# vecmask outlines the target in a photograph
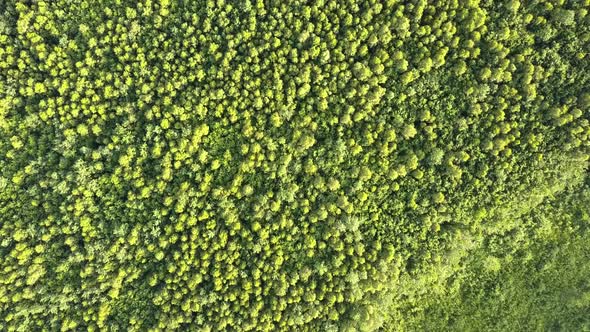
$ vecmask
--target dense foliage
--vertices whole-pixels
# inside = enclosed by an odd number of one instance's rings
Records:
[[[442,283],[446,285],[415,302],[399,301],[395,311],[399,318],[391,321],[390,330],[398,330],[401,323],[405,330],[418,331],[590,331],[590,281],[590,207],[590,177],[586,182],[582,188],[575,187],[550,199],[522,216],[514,229],[506,234],[489,236],[478,249],[472,251],[460,268],[454,268],[451,276],[443,280],[445,274],[435,273],[430,276],[431,289]]]
[[[476,293],[480,285],[514,279],[520,289],[534,286],[497,267],[519,263],[492,253],[532,252],[530,261],[543,263],[549,246],[536,235],[539,224],[554,230],[563,220],[552,217],[551,197],[584,181],[590,155],[590,17],[588,0],[523,1],[329,0],[308,1],[242,0],[177,1],[165,0],[9,0],[0,3],[0,330],[246,330],[349,331],[421,327],[420,314],[451,315],[431,307],[431,301],[461,311],[460,295],[476,306],[487,306]],[[589,237],[578,235],[571,245],[583,248]],[[478,273],[484,264],[495,271],[495,275]],[[565,231],[554,236],[567,239],[577,233]],[[550,271],[534,280],[560,277]],[[527,275],[539,269],[528,265]]]

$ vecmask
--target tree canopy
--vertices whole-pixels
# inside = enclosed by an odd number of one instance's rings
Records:
[[[562,192],[584,184],[590,153],[589,1],[323,0],[314,1],[210,0],[181,1],[161,0],[11,0],[0,2],[0,330],[20,330],[371,331],[381,328],[410,329],[418,312],[441,314],[424,298],[438,299],[447,282],[461,294],[502,277],[518,278],[502,269],[515,263],[504,257],[481,257],[483,248],[510,243],[510,249],[535,251],[530,262],[544,261],[545,242],[517,249],[516,245],[529,229],[555,229],[560,220],[532,216]],[[466,266],[489,271],[471,284],[468,277],[451,282]],[[581,204],[575,220],[588,223]],[[576,330],[589,325],[581,321],[566,326]],[[475,307],[482,297],[464,295]],[[587,310],[586,299],[570,305]]]

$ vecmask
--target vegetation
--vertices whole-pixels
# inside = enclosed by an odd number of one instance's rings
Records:
[[[512,331],[516,330],[537,331],[590,331],[590,284],[587,279],[590,274],[589,254],[590,232],[588,228],[590,224],[590,180],[583,186],[570,189],[522,216],[518,227],[506,234],[491,236],[465,260],[460,268],[455,268],[452,275],[443,281],[444,274],[434,273],[430,276],[431,289],[436,289],[436,285],[441,284],[447,286],[428,293],[428,297],[410,301],[399,299],[393,311],[399,319],[391,321],[390,330],[399,330],[400,323],[407,331]]]
[[[176,1],[164,0],[12,0],[0,2],[0,330],[55,330],[338,331],[479,329],[590,329],[583,312],[588,312],[588,230],[590,134],[589,0],[522,1],[330,0],[307,1],[217,0]]]

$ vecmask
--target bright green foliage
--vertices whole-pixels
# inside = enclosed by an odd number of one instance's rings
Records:
[[[450,331],[512,331],[516,330],[537,331],[584,331],[590,329],[590,286],[587,279],[590,274],[590,208],[590,178],[584,186],[573,188],[535,208],[520,218],[517,228],[508,233],[487,238],[480,248],[474,250],[452,277],[450,291],[423,299],[403,309],[407,311],[402,314],[406,319],[402,329],[407,330]],[[400,325],[391,324],[389,330],[400,330]]]
[[[385,325],[404,328],[404,322],[427,305],[422,300],[443,293],[448,282],[485,242],[518,230],[520,219],[585,176],[590,153],[590,68],[587,55],[590,33],[587,1],[426,1],[326,0],[312,1],[212,0],[177,1],[167,0],[9,0],[0,2],[0,330],[88,330],[339,331],[376,330]],[[505,258],[473,256],[489,274],[504,272]]]

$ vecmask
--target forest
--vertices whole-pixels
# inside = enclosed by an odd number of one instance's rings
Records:
[[[590,331],[590,0],[5,0],[0,2],[0,331]]]

